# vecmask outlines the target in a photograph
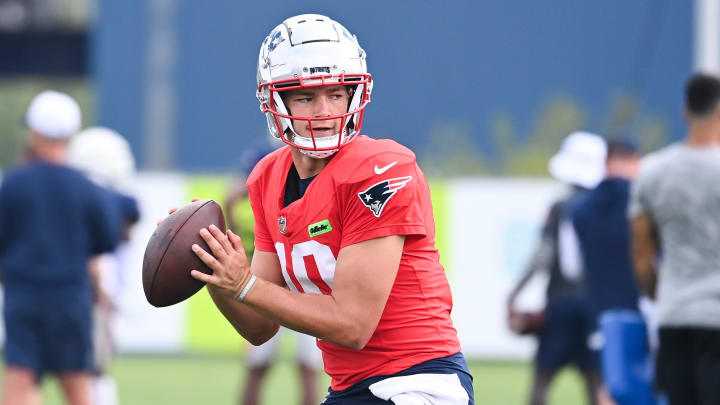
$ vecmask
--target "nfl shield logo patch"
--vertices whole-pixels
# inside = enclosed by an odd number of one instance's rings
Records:
[[[287,227],[286,218],[283,216],[281,216],[278,220],[279,231],[283,234],[285,234],[287,229]]]

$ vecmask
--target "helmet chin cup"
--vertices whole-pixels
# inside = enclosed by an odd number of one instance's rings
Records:
[[[321,159],[329,157],[335,154],[339,149],[330,150],[326,151],[314,151],[302,149],[299,149],[300,152],[312,158],[319,159]]]

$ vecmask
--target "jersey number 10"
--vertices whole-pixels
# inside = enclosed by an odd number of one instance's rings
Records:
[[[336,259],[329,247],[314,240],[311,240],[289,246],[281,242],[274,243],[282,269],[283,277],[290,288],[300,293],[321,294],[330,294],[334,277]]]

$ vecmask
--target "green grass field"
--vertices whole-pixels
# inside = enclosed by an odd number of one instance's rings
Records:
[[[242,388],[244,372],[241,360],[226,357],[202,356],[167,357],[120,356],[112,369],[119,388],[120,403],[124,405],[193,404],[236,405]],[[531,368],[523,363],[481,362],[470,362],[474,380],[475,397],[477,405],[525,405],[530,386]],[[263,388],[263,404],[273,405],[298,403],[299,386],[293,365],[290,360],[282,360],[272,368]],[[579,405],[584,403],[583,391],[578,375],[573,371],[564,371],[552,387],[549,405]],[[45,405],[59,405],[63,403],[55,380],[49,378],[44,385]],[[329,381],[328,376],[323,376],[317,389],[324,397]]]

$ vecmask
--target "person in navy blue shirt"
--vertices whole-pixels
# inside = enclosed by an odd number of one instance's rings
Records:
[[[630,246],[630,224],[627,213],[630,196],[631,181],[637,172],[640,157],[635,145],[627,141],[613,140],[607,143],[606,178],[594,189],[574,201],[571,208],[572,220],[582,253],[585,276],[584,289],[597,322],[598,336],[602,336],[600,351],[601,364],[605,387],[617,405],[650,405],[656,403],[652,387],[652,358],[648,344],[647,327],[640,312],[639,303],[640,297],[635,279]]]
[[[639,296],[633,273],[629,236],[630,227],[627,212],[630,193],[630,182],[637,170],[640,157],[634,144],[626,141],[613,140],[608,142],[607,152],[606,177],[595,189],[576,200],[572,208],[573,223],[581,247],[585,272],[585,288],[596,315],[608,309],[625,309],[637,311]]]
[[[65,165],[68,138],[78,130],[80,123],[80,111],[75,101],[67,95],[47,90],[35,97],[27,111],[28,141],[27,161],[7,173],[0,188],[0,270],[4,287],[4,318],[6,334],[3,404],[26,403],[38,395],[38,384],[45,373],[57,374],[68,403],[74,405],[90,405],[90,372],[92,365],[91,323],[92,299],[92,284],[88,270],[88,260],[91,256],[113,250],[120,239],[119,210],[113,207],[112,196],[88,180],[79,172]]]

